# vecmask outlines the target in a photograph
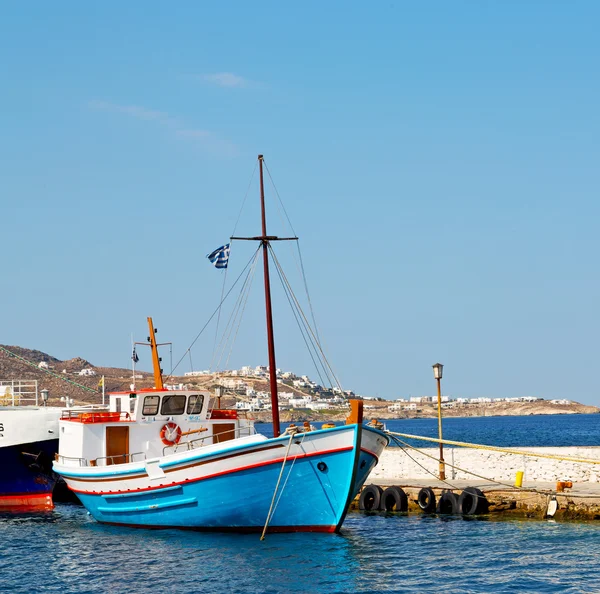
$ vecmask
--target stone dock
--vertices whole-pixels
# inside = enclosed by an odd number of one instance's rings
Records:
[[[467,487],[477,487],[483,492],[489,503],[489,513],[521,517],[546,518],[550,501],[555,498],[558,503],[554,518],[600,520],[600,447],[525,447],[505,449],[556,456],[562,459],[553,459],[471,448],[444,448],[444,457],[446,464],[446,482],[438,481],[438,448],[403,449],[389,446],[383,453],[378,464],[369,477],[368,484],[378,485],[383,488],[394,485],[402,488],[408,496],[409,511],[421,511],[417,503],[417,495],[421,488],[428,487],[433,489],[437,497],[446,489],[458,495]],[[519,471],[523,472],[522,488],[515,487],[516,476]],[[574,462],[568,458],[598,460],[598,464],[587,462]],[[566,488],[558,482],[572,483],[572,488]]]

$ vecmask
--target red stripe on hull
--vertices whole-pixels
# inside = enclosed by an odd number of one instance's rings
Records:
[[[379,458],[376,454],[369,450],[363,447],[361,447],[360,450],[371,455],[375,458],[377,463],[379,462]]]
[[[48,493],[38,493],[34,494],[28,493],[19,493],[7,495],[0,495],[0,508],[2,511],[11,510],[48,510],[54,508],[51,491]]]
[[[196,478],[192,480],[188,479],[183,481],[174,482],[151,487],[121,491],[86,491],[74,488],[69,485],[69,487],[73,492],[78,493],[96,495],[114,495],[132,493],[138,493],[166,488],[176,486],[188,484],[195,482],[238,472],[252,469],[283,462],[284,458],[282,457],[276,459],[223,471]],[[352,450],[353,446],[312,453],[308,453],[288,458],[291,463],[295,459],[299,459],[344,452]],[[67,476],[67,480],[78,480],[75,478],[71,478]],[[127,481],[127,476],[122,479]]]
[[[207,527],[173,526],[153,526],[124,523],[106,522],[99,520],[98,521],[103,524],[123,527],[156,530],[163,530],[170,529],[187,530],[203,532],[222,532],[245,533],[262,533],[264,526]],[[336,532],[336,526],[330,525],[284,526],[273,526],[269,525],[266,533],[293,533],[300,532],[323,533],[332,533]]]

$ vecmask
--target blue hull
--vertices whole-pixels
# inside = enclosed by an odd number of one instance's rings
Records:
[[[106,523],[142,527],[162,528],[171,527],[207,530],[261,531],[265,524],[282,467],[280,463],[238,470],[207,478],[140,492],[123,492],[107,494],[77,493],[82,503],[96,520]],[[314,457],[299,458],[285,466],[268,529],[272,532],[310,531],[315,532],[334,532],[339,530],[351,502],[377,461],[375,456],[359,448],[361,428],[356,426],[353,439],[354,447],[327,453]]]
[[[7,509],[26,507],[40,507],[45,508],[52,507],[51,495],[57,478],[52,471],[52,461],[58,450],[58,439],[42,441],[0,448],[0,467],[2,471],[0,475],[0,508]]]

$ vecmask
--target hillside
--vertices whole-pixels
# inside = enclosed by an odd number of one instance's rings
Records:
[[[0,380],[37,380],[39,389],[49,389],[49,405],[61,405],[60,397],[70,397],[78,404],[96,404],[101,402],[101,390],[98,385],[101,377],[105,376],[106,392],[130,390],[133,372],[129,369],[96,366],[90,362],[78,357],[62,361],[42,351],[15,346],[0,345]],[[483,405],[466,404],[443,410],[443,417],[493,416],[591,413],[600,412],[598,407],[572,403],[567,405],[553,404],[548,401],[530,402],[495,402]],[[366,400],[365,405],[365,418],[391,419],[396,418],[428,418],[437,416],[437,408],[429,404],[420,405],[417,411],[392,412],[387,409],[391,402]],[[281,421],[311,420],[317,422],[323,420],[343,420],[347,414],[347,409],[320,411],[296,410],[281,411]],[[178,384],[182,383],[191,388],[213,391],[222,380],[229,378],[225,373],[192,377],[180,376],[165,379],[169,383]],[[136,370],[136,388],[146,388],[154,386],[152,373]],[[244,382],[259,392],[269,392],[269,380],[249,377],[245,377]],[[238,398],[242,398],[226,391],[222,401],[222,407],[232,407]],[[306,392],[290,385],[281,385],[280,389],[285,392],[291,392],[297,397],[305,396]],[[270,421],[270,412],[251,413],[259,421]],[[81,369],[91,369],[96,374],[92,376],[79,376]],[[48,365],[47,371],[38,367],[42,361]],[[9,355],[3,348],[18,356]],[[29,364],[18,358],[24,358]]]

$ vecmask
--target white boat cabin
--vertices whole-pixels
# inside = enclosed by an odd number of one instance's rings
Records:
[[[235,410],[210,409],[211,393],[195,390],[164,390],[150,389],[110,394],[109,411],[82,412],[75,410],[65,410],[60,421],[59,456],[83,466],[103,466],[141,461],[248,436],[254,434],[254,421],[244,418]]]

